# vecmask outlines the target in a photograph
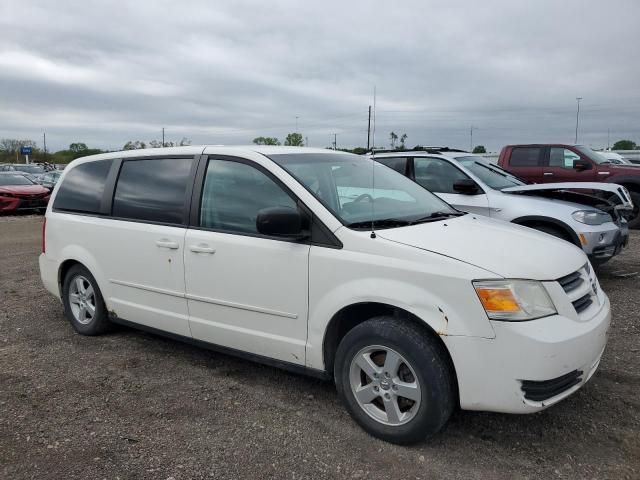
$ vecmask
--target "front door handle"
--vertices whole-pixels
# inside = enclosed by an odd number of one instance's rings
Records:
[[[213,254],[215,253],[215,249],[210,247],[206,244],[199,244],[195,245],[190,245],[189,250],[195,253],[200,253]]]
[[[173,249],[177,249],[179,248],[179,244],[177,242],[171,241],[167,239],[162,239],[157,241],[156,240],[156,245],[161,248]]]
[[[552,176],[554,175],[553,172],[544,172],[543,175],[546,176]]]

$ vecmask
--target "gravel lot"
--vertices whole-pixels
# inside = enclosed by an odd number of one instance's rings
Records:
[[[521,416],[458,411],[439,437],[412,447],[399,447],[371,438],[354,424],[338,402],[333,385],[124,328],[102,337],[83,337],[74,333],[62,313],[62,305],[42,288],[37,264],[42,216],[0,217],[0,477],[8,479],[27,478],[129,478],[187,479],[196,478],[496,478],[640,478],[640,276],[625,275],[640,271],[640,234],[635,231],[627,252],[600,269],[601,284],[612,300],[614,315],[609,344],[597,375],[574,396],[540,414]]]

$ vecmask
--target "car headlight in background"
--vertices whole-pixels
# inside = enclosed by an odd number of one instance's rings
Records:
[[[542,283],[538,281],[522,280],[491,280],[472,282],[477,294],[489,318],[493,320],[518,321],[530,320],[556,314],[555,307]]]
[[[608,214],[604,212],[596,210],[579,210],[572,213],[572,218],[578,222],[583,223],[589,225],[600,225],[609,222],[613,222],[612,217]]]

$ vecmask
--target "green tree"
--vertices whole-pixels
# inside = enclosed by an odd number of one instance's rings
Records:
[[[286,138],[284,144],[284,145],[289,146],[304,146],[303,139],[302,135],[299,133],[289,133]]]
[[[129,141],[124,145],[123,150],[129,150],[142,149],[146,148],[146,144],[144,142],[136,140],[137,141]]]
[[[615,142],[612,148],[612,150],[633,150],[637,149],[637,144],[634,142],[630,140],[620,140],[616,142]]]
[[[253,139],[252,143],[259,145],[281,145],[280,141],[275,137],[265,137],[261,136]]]
[[[390,132],[390,144],[392,149],[395,149],[396,141],[398,140],[398,136],[394,131]]]
[[[472,152],[474,154],[482,154],[487,153],[486,149],[483,145],[479,145],[475,147],[474,148]]]
[[[87,151],[88,149],[87,145],[84,143],[73,143],[69,145],[69,151],[73,152],[74,153],[83,153]]]

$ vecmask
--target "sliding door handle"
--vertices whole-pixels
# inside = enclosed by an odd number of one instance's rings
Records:
[[[177,242],[171,241],[167,239],[162,239],[157,241],[156,240],[156,245],[160,248],[174,249],[178,249],[179,248],[179,244]]]
[[[198,244],[196,245],[190,245],[189,249],[190,249],[191,252],[198,253],[214,254],[215,253],[215,249],[211,247],[206,244]]]

